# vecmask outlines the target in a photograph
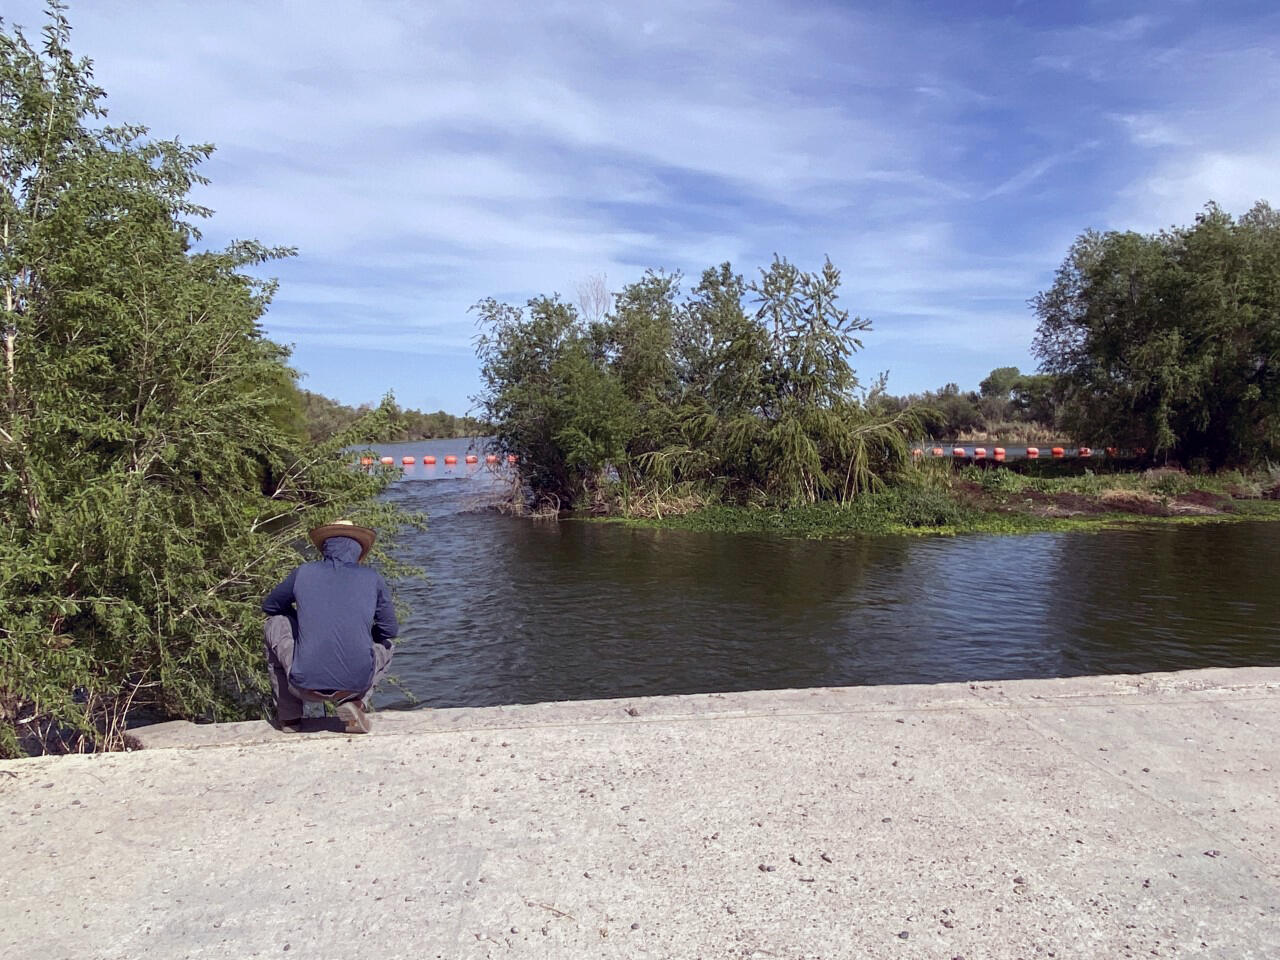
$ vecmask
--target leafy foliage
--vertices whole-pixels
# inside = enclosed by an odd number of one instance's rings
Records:
[[[1076,435],[1090,435],[1096,443],[1148,449],[1173,461],[1213,468],[1262,462],[1280,453],[1280,215],[1261,202],[1237,221],[1211,203],[1192,225],[1152,234],[1087,232],[1076,240],[1050,288],[1031,301],[1040,320],[1034,347],[1046,370],[1060,378],[1066,397],[1065,422]]]
[[[625,513],[661,509],[664,502],[761,502],[790,505],[827,501],[846,502],[904,468],[909,460],[908,438],[920,429],[912,411],[876,417],[861,400],[851,358],[870,322],[849,316],[838,304],[840,274],[829,261],[816,274],[802,271],[784,259],[778,258],[750,284],[725,264],[706,270],[688,297],[681,297],[680,276],[651,271],[615,295],[613,310],[590,321],[557,297],[537,297],[523,309],[489,299],[475,306],[483,330],[477,342],[486,392],[478,399],[501,447],[519,455],[523,477],[536,498],[556,508],[573,506],[607,512],[617,503]]]
[[[1046,440],[1056,435],[1054,429],[1058,420],[1059,390],[1057,378],[1048,374],[1024,374],[1016,367],[1001,367],[993,370],[980,384],[978,391],[962,391],[956,383],[949,383],[936,390],[900,397],[876,389],[868,401],[872,408],[882,412],[915,409],[920,412],[928,436],[935,439],[996,439],[1010,442]]]
[[[388,413],[385,427],[371,442],[411,441],[435,438],[456,438],[483,435],[488,432],[488,425],[477,419],[465,416],[455,416],[442,410],[432,413],[400,408],[392,398],[383,401]],[[310,439],[318,441],[328,440],[354,424],[374,408],[366,403],[354,408],[312,391],[304,390],[300,392],[303,430]]]
[[[0,753],[118,746],[128,710],[147,709],[158,715],[226,718],[252,709],[263,687],[259,598],[298,561],[297,545],[308,527],[352,513],[392,535],[402,519],[391,507],[371,503],[387,477],[353,470],[344,448],[381,430],[389,418],[385,408],[321,445],[306,445],[296,387],[285,349],[264,338],[257,324],[274,289],[251,272],[286,251],[243,241],[221,251],[197,250],[197,220],[208,213],[187,199],[211,148],[149,139],[143,127],[101,127],[103,91],[94,86],[88,61],[73,59],[63,10],[54,5],[38,48],[19,31],[0,35],[0,279],[4,326],[13,330],[13,374],[4,373],[0,436]]]

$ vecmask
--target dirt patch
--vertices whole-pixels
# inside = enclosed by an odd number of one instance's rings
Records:
[[[1026,513],[1039,517],[1066,518],[1118,513],[1155,517],[1214,515],[1235,512],[1230,496],[1207,491],[1193,491],[1174,497],[1164,496],[1143,490],[1113,489],[1096,494],[1026,490],[1008,494],[986,491],[977,483],[959,482],[953,488],[954,495],[967,506],[983,510],[1006,513]]]
[[[1266,496],[1256,487],[1250,487],[1237,484],[1231,484],[1226,487],[1226,492],[1232,499],[1241,500],[1256,500]]]
[[[1207,491],[1191,491],[1177,497],[1172,505],[1175,512],[1197,514],[1216,514],[1234,512],[1235,508],[1229,497],[1220,494]]]
[[[1099,498],[1079,493],[1064,492],[1051,495],[1054,506],[1060,510],[1069,511],[1070,515],[1106,513],[1112,508]]]
[[[1036,516],[1062,518],[1101,514],[1111,510],[1095,498],[1083,494],[1067,492],[1051,493],[1030,490],[1017,493],[1017,503],[1013,508]]]
[[[1146,516],[1168,516],[1174,513],[1168,500],[1143,491],[1117,489],[1104,491],[1098,498],[1098,502],[1107,510]]]

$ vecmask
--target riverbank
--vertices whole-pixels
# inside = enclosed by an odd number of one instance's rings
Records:
[[[0,884],[0,954],[92,958],[299,956],[598,957],[1095,957],[1198,955],[1246,960],[1280,953],[1280,794],[1276,787],[1274,743],[1280,735],[1280,667],[1124,677],[780,691],[380,714],[372,736],[283,735],[260,723],[137,731],[145,749],[134,753],[9,761],[0,764],[0,795],[8,853]]]
[[[1034,476],[1003,468],[954,470],[946,463],[923,467],[917,479],[840,504],[826,502],[785,509],[708,505],[647,515],[604,519],[638,526],[711,532],[764,533],[813,538],[868,534],[942,534],[990,533],[1005,534],[1100,529],[1135,523],[1193,523],[1280,519],[1280,491],[1271,478],[1234,474],[1205,477],[1168,470],[1128,473]]]

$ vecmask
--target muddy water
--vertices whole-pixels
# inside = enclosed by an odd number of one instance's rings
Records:
[[[401,556],[425,569],[427,578],[398,585],[414,612],[405,620],[394,670],[420,704],[450,706],[826,685],[909,683],[1142,672],[1211,666],[1280,665],[1280,524],[1248,523],[1186,527],[1154,526],[1090,533],[934,538],[864,537],[832,542],[635,529],[588,522],[536,523],[473,509],[492,495],[499,478],[485,466],[444,468],[445,453],[466,454],[465,440],[384,445],[387,456],[437,454],[439,467],[412,466],[387,494],[399,504],[430,514],[430,529],[401,543]],[[396,690],[383,690],[379,705],[407,707],[412,701]]]

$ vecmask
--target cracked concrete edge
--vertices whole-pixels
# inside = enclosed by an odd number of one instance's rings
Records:
[[[1125,675],[911,685],[889,685],[770,690],[556,702],[499,706],[375,712],[372,736],[407,735],[519,727],[721,719],[750,716],[937,711],[1020,705],[1027,707],[1109,705],[1175,698],[1189,702],[1238,699],[1242,696],[1280,696],[1280,667],[1241,667]],[[179,720],[131,729],[129,736],[131,748],[149,750],[242,745],[348,735],[317,720],[301,733],[285,734],[263,720],[218,724],[200,724]]]

